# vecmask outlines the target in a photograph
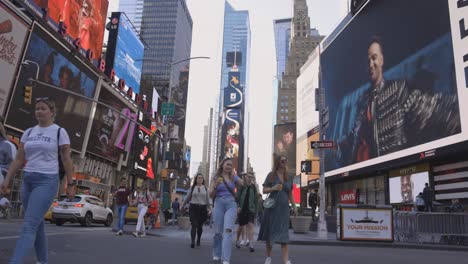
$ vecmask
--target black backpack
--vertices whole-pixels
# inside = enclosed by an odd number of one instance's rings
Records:
[[[65,171],[63,163],[61,159],[60,148],[59,142],[60,138],[60,132],[62,128],[60,126],[57,132],[57,151],[58,155],[59,173],[58,172],[60,181],[62,181],[64,177],[65,173]],[[29,130],[27,135],[29,138],[31,131],[34,129],[32,128],[30,129]]]

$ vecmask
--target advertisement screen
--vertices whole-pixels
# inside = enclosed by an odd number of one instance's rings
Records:
[[[460,111],[460,101],[467,98],[468,93],[459,71],[460,58],[452,43],[458,42],[460,38],[459,29],[451,30],[448,1],[402,0],[392,1],[371,1],[343,30],[324,50],[321,55],[322,74],[326,105],[329,109],[329,127],[325,132],[326,139],[335,141],[337,146],[336,150],[327,152],[326,163],[327,176],[361,168],[443,146],[466,140],[466,123],[462,131],[462,121],[466,122],[468,117],[462,118],[467,111]],[[421,13],[421,7],[424,7],[424,19],[415,16],[414,13]],[[468,7],[464,13],[468,16]]]
[[[148,129],[152,121],[144,116],[143,116],[142,120],[139,120],[142,125],[137,125],[136,135],[135,142],[135,147],[134,168],[137,174],[153,179],[154,179],[153,162],[153,157],[152,159],[154,153],[153,148],[153,140],[151,135],[151,131]]]
[[[120,12],[113,12],[111,18],[108,45],[108,52],[106,55],[106,68],[114,69],[116,80],[124,79],[126,84],[125,90],[127,90],[131,87],[134,93],[139,93],[144,52],[144,46],[136,32],[135,32],[131,23],[125,14]]]
[[[229,84],[228,82],[228,87],[225,88],[224,93],[224,108],[239,108],[242,106],[243,100],[243,92],[241,88],[240,81],[240,72],[229,72],[228,76]]]
[[[120,154],[129,153],[133,139],[136,126],[137,114],[124,104],[118,97],[105,87],[102,86],[99,97],[99,101],[107,105],[99,104],[97,105],[90,136],[87,151],[102,157],[114,162],[118,162]]]
[[[182,142],[184,140],[185,130],[186,113],[187,103],[188,89],[189,69],[184,69],[180,71],[178,86],[172,87],[171,91],[172,95],[171,99],[175,106],[175,115],[173,116],[173,120],[174,124],[178,126],[178,132],[179,142]]]
[[[222,154],[221,159],[226,158],[232,158],[233,162],[234,168],[238,169],[239,161],[240,149],[241,135],[240,130],[241,132],[241,114],[240,110],[236,109],[229,109],[225,111],[225,115],[222,133]]]
[[[275,125],[274,130],[274,154],[275,158],[278,156],[285,156],[287,159],[289,168],[295,171],[296,161],[296,123],[288,123],[290,124]]]
[[[46,97],[55,101],[57,110],[55,119],[55,123],[66,129],[70,137],[71,143],[71,147],[77,151],[81,151],[81,149],[91,109],[91,101],[73,94],[69,91],[89,97],[93,97],[95,93],[95,89],[97,82],[97,76],[92,73],[87,67],[75,58],[53,38],[35,23],[24,55],[23,64],[19,71],[18,79],[15,88],[9,109],[6,120],[6,124],[12,127],[22,130],[37,124],[34,115],[34,99]],[[32,97],[31,104],[25,102],[23,94],[23,87],[28,84],[29,79],[37,79],[43,84],[33,82]]]
[[[47,8],[49,17],[48,23],[56,29],[61,21],[67,26],[66,32],[69,37],[73,40],[80,38],[82,48],[86,50],[90,49],[94,54],[94,58],[97,59],[101,57],[102,48],[102,44],[104,36],[104,29],[108,6],[108,0],[25,0],[25,4],[29,6],[38,16],[43,17],[42,8]]]
[[[0,84],[0,116],[3,116],[4,112],[6,109],[10,92],[13,85],[15,75],[22,53],[23,46],[25,42],[28,30],[28,26],[23,22],[11,11],[7,7],[0,3],[0,79],[2,80]]]
[[[429,176],[428,172],[420,172],[412,174],[402,175],[398,177],[393,177],[389,179],[390,197],[390,203],[414,203],[417,195],[421,192],[422,194],[425,184],[429,182]]]

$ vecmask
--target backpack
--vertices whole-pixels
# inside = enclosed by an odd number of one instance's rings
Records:
[[[64,177],[65,173],[65,171],[63,163],[61,158],[59,141],[60,139],[60,132],[62,128],[60,126],[59,129],[57,131],[57,150],[58,156],[59,174],[58,172],[60,181],[62,181]],[[34,129],[32,128],[30,129],[29,130],[27,135],[29,138],[31,131]]]

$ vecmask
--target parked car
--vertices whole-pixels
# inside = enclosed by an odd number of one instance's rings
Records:
[[[87,227],[94,223],[101,223],[108,227],[111,226],[113,219],[113,211],[105,205],[99,198],[89,195],[76,195],[71,201],[66,195],[62,195],[58,200],[52,211],[52,218],[56,225],[61,226],[64,222],[79,223],[83,226]]]

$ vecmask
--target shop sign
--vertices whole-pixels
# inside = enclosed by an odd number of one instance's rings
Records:
[[[340,203],[343,204],[356,204],[357,200],[357,194],[356,190],[347,190],[340,192]]]

